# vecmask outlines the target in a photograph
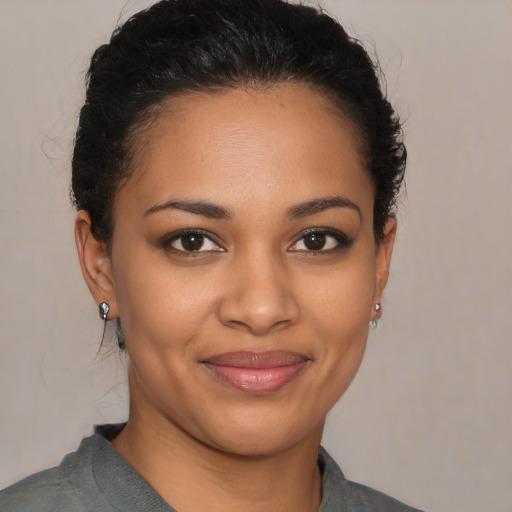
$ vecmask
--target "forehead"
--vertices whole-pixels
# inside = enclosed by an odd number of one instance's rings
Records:
[[[244,192],[251,201],[267,199],[278,190],[288,196],[291,203],[309,190],[325,195],[329,188],[340,187],[339,193],[346,193],[353,189],[367,188],[373,198],[373,186],[364,165],[356,130],[335,105],[324,95],[303,84],[279,84],[266,89],[232,89],[220,92],[192,93],[167,100],[162,106],[156,119],[139,135],[133,173],[118,193],[122,195],[138,190],[132,200],[156,202],[169,199],[169,194],[188,198],[199,196],[217,201],[228,200]]]

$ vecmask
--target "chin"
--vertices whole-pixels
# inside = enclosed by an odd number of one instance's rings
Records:
[[[316,439],[320,444],[324,422],[324,418],[315,426],[305,425],[301,428],[301,424],[294,419],[287,421],[283,418],[266,422],[258,421],[250,422],[246,421],[242,424],[236,425],[230,422],[231,428],[225,429],[227,419],[224,423],[224,427],[214,433],[210,431],[209,439],[204,441],[213,448],[235,456],[252,457],[265,457],[280,453],[308,440]]]

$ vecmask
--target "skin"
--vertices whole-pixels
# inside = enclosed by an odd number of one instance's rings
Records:
[[[396,226],[395,219],[388,219],[381,244],[375,245],[373,226],[374,189],[363,162],[356,133],[340,112],[321,94],[301,84],[279,84],[265,90],[232,90],[222,93],[194,93],[170,100],[160,117],[144,132],[132,175],[117,191],[114,204],[114,228],[111,252],[91,235],[89,215],[82,210],[76,217],[76,240],[83,273],[96,303],[109,302],[109,319],[121,317],[130,362],[130,414],[127,426],[111,443],[150,483],[179,512],[244,510],[317,511],[321,498],[321,480],[316,460],[326,414],[353,380],[364,354],[369,321],[381,315],[374,307],[380,301],[387,280]],[[238,351],[286,350],[303,355],[308,361],[295,377],[276,391],[252,395],[223,382],[202,364],[215,354]],[[215,218],[163,205],[171,201],[211,202],[230,213],[229,218]],[[200,229],[210,235],[201,251],[185,252],[182,238],[170,239],[181,229]],[[341,231],[351,242],[342,246],[327,232],[323,249],[310,251],[311,238],[304,238],[304,231],[313,228]],[[315,212],[302,207],[302,215],[297,216],[298,205],[337,196],[351,205],[333,205]]]

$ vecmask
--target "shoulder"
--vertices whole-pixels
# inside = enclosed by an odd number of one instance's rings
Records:
[[[347,481],[352,488],[353,492],[358,494],[364,502],[365,501],[370,511],[387,512],[421,512],[420,510],[409,506],[381,492],[361,484],[349,481]]]
[[[72,484],[63,472],[61,466],[34,474],[0,492],[0,510],[3,512],[55,512],[67,510],[71,512],[84,510],[75,492]]]
[[[83,440],[77,451],[66,455],[59,466],[36,473],[0,491],[0,511],[5,512],[82,512],[90,510],[97,510],[108,511],[112,508],[98,498],[97,485],[93,468],[94,463],[101,440],[96,435]]]
[[[420,512],[419,510],[411,507],[387,495],[363,485],[347,480],[338,465],[322,447],[319,453],[319,465],[322,471],[323,500],[319,512]]]
[[[83,439],[77,451],[66,455],[59,466],[33,475],[7,488],[0,492],[0,512],[90,512],[94,511],[109,512],[120,510],[124,512],[146,510],[154,512],[169,512],[173,511],[151,487],[117,452],[109,442],[122,428],[125,424],[97,426],[95,435]]]

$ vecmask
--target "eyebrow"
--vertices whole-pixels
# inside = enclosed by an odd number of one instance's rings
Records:
[[[180,210],[199,215],[209,218],[225,220],[229,219],[233,216],[230,211],[222,207],[209,202],[199,201],[172,200],[152,207],[145,212],[144,216],[158,212],[163,210],[172,209]]]
[[[354,210],[357,212],[360,219],[362,218],[361,210],[357,204],[345,197],[339,196],[334,196],[332,197],[320,198],[295,205],[287,210],[287,217],[292,220],[318,213],[331,208],[349,208]]]
[[[201,201],[172,200],[161,204],[153,206],[146,211],[144,216],[169,209],[174,209],[183,211],[213,219],[228,220],[233,217],[231,211],[213,203]],[[302,218],[332,208],[349,208],[355,210],[362,219],[362,214],[359,206],[347,198],[340,196],[334,196],[332,197],[320,198],[301,203],[289,208],[286,213],[286,217],[291,220]]]

